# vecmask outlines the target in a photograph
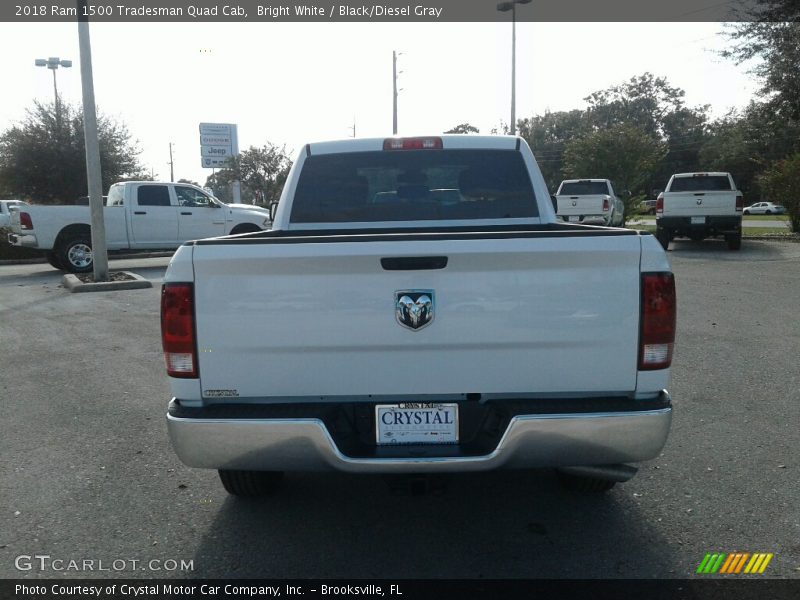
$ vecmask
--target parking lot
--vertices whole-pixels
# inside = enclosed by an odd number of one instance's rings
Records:
[[[164,371],[159,332],[159,286],[168,258],[111,261],[111,269],[129,269],[153,281],[152,289],[72,295],[62,287],[60,272],[41,264],[0,266],[0,393],[4,413],[0,450],[0,578],[79,577],[87,572],[15,567],[19,555],[43,555],[65,560],[126,561],[124,568],[88,574],[102,577],[443,578],[674,578],[691,577],[706,552],[774,552],[766,576],[800,578],[800,396],[798,292],[800,288],[800,243],[745,240],[741,252],[728,252],[723,242],[694,243],[677,240],[669,251],[678,289],[678,334],[671,389],[675,406],[672,434],[661,456],[643,465],[637,477],[602,496],[563,492],[551,471],[486,473],[440,478],[433,490],[417,496],[389,487],[382,478],[324,473],[289,474],[282,492],[271,498],[250,502],[226,496],[215,472],[184,468],[169,447],[164,419],[169,387]],[[193,561],[191,570],[171,569],[172,562]]]

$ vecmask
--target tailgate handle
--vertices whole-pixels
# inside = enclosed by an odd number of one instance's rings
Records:
[[[579,197],[577,196],[571,196],[570,199],[579,199]]]
[[[147,214],[146,211],[134,211],[134,214],[137,215],[143,215]]]
[[[413,270],[431,270],[442,269],[446,267],[448,262],[448,257],[444,256],[425,256],[423,257],[391,257],[381,258],[381,264],[384,270],[390,271]]]
[[[192,212],[181,212],[181,215],[192,215]]]
[[[704,192],[700,192],[698,193],[694,193],[695,196],[704,196],[705,194]]]

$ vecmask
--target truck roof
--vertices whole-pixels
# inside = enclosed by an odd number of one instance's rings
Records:
[[[562,184],[565,183],[589,182],[608,182],[608,179],[583,178],[581,179],[570,179],[562,180]]]
[[[348,138],[337,140],[313,142],[306,145],[304,150],[310,155],[329,154],[350,152],[373,151],[382,151],[384,147],[384,142],[389,139],[425,139],[436,138],[442,140],[442,149],[482,149],[515,150],[521,138],[516,136],[478,135],[450,134],[440,134],[442,135],[389,136],[377,138]]]
[[[727,177],[731,174],[727,172],[696,172],[692,173],[677,173],[672,176],[678,178],[692,177],[699,176],[723,176]]]

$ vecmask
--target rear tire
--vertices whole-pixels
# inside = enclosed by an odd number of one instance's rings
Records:
[[[259,227],[253,224],[249,223],[246,223],[237,225],[231,230],[230,235],[233,235],[247,233],[252,233],[262,231]]]
[[[55,251],[48,251],[45,255],[47,261],[50,265],[59,270],[64,270],[64,267]]]
[[[742,242],[741,232],[738,233],[726,235],[726,239],[727,245],[729,250],[736,251],[741,250],[741,240]]]
[[[279,471],[251,471],[229,470],[218,470],[219,476],[225,490],[232,495],[242,497],[259,497],[271,494],[279,488],[283,479],[284,473]]]
[[[93,270],[93,256],[91,243],[91,239],[87,236],[79,236],[68,239],[61,243],[56,251],[56,257],[62,264],[61,268],[72,273],[85,273]]]
[[[772,211],[768,209],[765,212],[766,215],[771,215],[772,213]]]
[[[749,215],[750,213],[750,211],[746,210],[742,213],[745,215]]]
[[[659,242],[665,250],[669,250],[668,249],[670,243],[671,235],[669,231],[665,229],[661,228],[657,228],[656,237]]]
[[[616,481],[590,477],[579,476],[558,471],[559,481],[564,488],[570,491],[584,493],[603,493],[609,491],[616,485]]]

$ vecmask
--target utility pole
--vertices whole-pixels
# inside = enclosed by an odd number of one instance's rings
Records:
[[[356,122],[355,115],[353,121],[353,126],[349,128],[352,130],[352,137],[355,138],[356,136]]]
[[[91,235],[94,282],[103,282],[108,280],[108,261],[103,207],[101,167],[92,69],[91,50],[88,19],[79,17],[78,26],[83,102],[85,143],[88,189],[90,200],[91,224]],[[78,15],[85,15],[86,0],[77,0]]]
[[[393,135],[397,135],[398,129],[398,122],[397,113],[398,109],[397,102],[398,98],[397,83],[397,55],[396,51],[393,51]]]
[[[169,143],[169,148],[170,162],[169,160],[170,168],[170,178],[171,182],[174,182],[174,168],[173,159],[172,146],[172,142]]]

